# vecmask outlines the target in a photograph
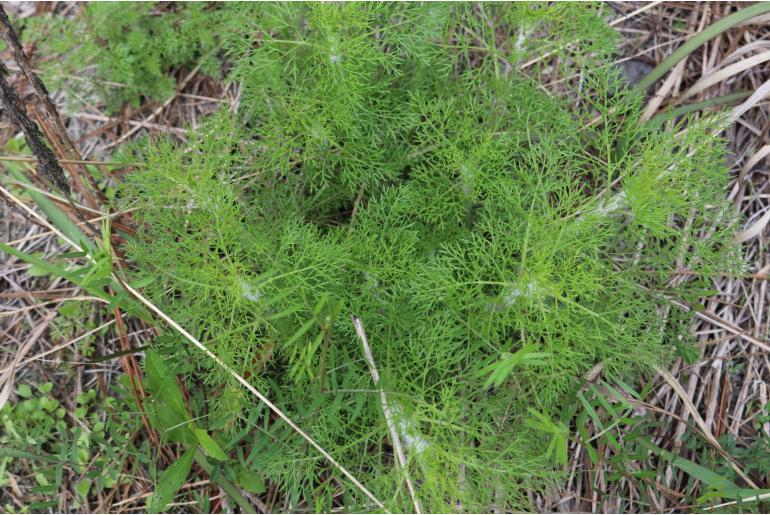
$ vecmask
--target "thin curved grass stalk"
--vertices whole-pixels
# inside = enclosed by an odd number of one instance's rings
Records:
[[[723,508],[735,505],[739,503],[758,502],[763,500],[770,499],[770,493],[761,494],[741,499],[738,501],[732,501],[710,506],[705,506],[701,508],[705,511],[712,511]]]
[[[38,222],[47,227],[58,236],[79,252],[84,250],[79,245],[52,224],[39,215],[25,204],[16,198],[11,192],[0,186],[0,194],[9,199],[26,213]],[[62,217],[61,223],[64,219]]]
[[[401,439],[396,429],[393,418],[393,414],[387,399],[386,393],[380,386],[380,378],[368,340],[361,319],[352,316],[353,323],[357,334],[362,343],[364,354],[370,370],[375,387],[379,389],[381,401],[381,405],[391,439],[396,455],[398,464],[404,471],[406,484],[415,507],[415,513],[420,514],[423,512],[408,470],[408,466],[406,456],[401,443]]]
[[[609,23],[609,26],[613,27],[617,25],[628,21],[639,14],[662,3],[662,0],[658,1],[653,1],[646,4],[626,15],[624,15]]]

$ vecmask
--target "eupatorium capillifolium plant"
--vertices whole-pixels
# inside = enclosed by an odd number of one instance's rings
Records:
[[[642,94],[627,88],[609,61],[613,39],[598,10],[589,5],[467,4],[347,4],[231,5],[226,44],[233,77],[243,85],[239,112],[216,114],[180,144],[163,137],[134,146],[126,155],[148,165],[128,178],[120,194],[122,205],[134,207],[140,231],[127,248],[145,292],[177,321],[261,389],[395,511],[413,508],[390,446],[380,401],[350,317],[362,319],[407,454],[409,472],[427,511],[527,509],[526,488],[543,489],[565,461],[570,422],[563,414],[587,372],[601,363],[605,379],[623,378],[674,355],[688,331],[689,319],[671,311],[670,298],[693,300],[707,293],[711,275],[735,269],[729,241],[731,217],[722,196],[727,177],[717,119],[687,119],[676,125],[650,127],[640,121]],[[173,368],[208,406],[208,425],[228,452],[240,452],[296,505],[323,512],[340,505],[359,512],[367,500],[283,424],[258,407],[216,366],[170,333],[156,343]],[[521,71],[524,60],[550,52],[562,55],[566,74],[579,71],[580,83],[562,98],[543,91],[536,82],[538,64]]]

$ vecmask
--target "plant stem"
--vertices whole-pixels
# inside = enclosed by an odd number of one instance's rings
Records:
[[[211,481],[219,485],[226,494],[247,513],[257,513],[257,511],[240,492],[236,486],[219,473],[219,468],[209,462],[203,452],[198,448],[196,448],[194,459],[204,470],[210,476]]]
[[[328,350],[330,342],[330,329],[327,325],[324,329],[324,334],[322,350],[320,361],[319,370],[320,393],[324,393],[324,388],[325,372],[327,360]]]

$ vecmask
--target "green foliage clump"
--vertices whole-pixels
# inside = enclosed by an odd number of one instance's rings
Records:
[[[32,387],[28,384],[20,384],[16,392],[18,401],[4,405],[0,411],[0,503],[5,513],[17,513],[17,507],[2,493],[12,491],[7,475],[30,478],[34,486],[24,492],[28,494],[20,513],[38,513],[60,510],[60,495],[66,483],[73,484],[77,497],[69,501],[74,509],[87,507],[89,501],[119,485],[130,483],[132,479],[124,472],[127,462],[133,462],[133,467],[151,465],[152,453],[148,442],[134,443],[132,435],[140,429],[141,421],[128,410],[128,404],[123,400],[129,390],[119,384],[117,397],[98,398],[94,388],[77,396],[74,409],[68,410],[53,396],[53,383],[47,382]]]
[[[83,15],[71,19],[57,16],[36,17],[31,19],[26,36],[37,42],[41,55],[58,57],[43,64],[46,82],[56,90],[66,85],[65,89],[87,101],[90,94],[96,94],[106,103],[108,111],[118,111],[126,102],[137,108],[142,98],[164,100],[173,94],[177,84],[171,72],[183,66],[188,72],[199,64],[204,73],[214,76],[219,75],[220,63],[216,54],[217,30],[220,13],[216,7],[204,2],[163,3],[159,2],[89,2],[83,6]]]
[[[722,147],[714,135],[720,120],[696,120],[668,129],[640,124],[642,97],[627,88],[605,59],[613,38],[592,5],[363,4],[307,5],[264,4],[236,6],[227,44],[234,77],[243,83],[241,114],[218,113],[181,145],[164,138],[135,146],[127,157],[148,166],[129,177],[120,194],[124,207],[134,207],[141,232],[127,244],[137,277],[153,301],[267,395],[394,511],[413,509],[390,445],[382,408],[350,316],[362,319],[423,506],[429,511],[527,509],[527,488],[543,488],[565,458],[569,419],[563,412],[591,369],[600,363],[607,378],[622,378],[644,366],[668,360],[690,320],[668,314],[670,297],[693,300],[707,291],[709,273],[731,269],[730,214],[721,197],[727,176]],[[291,506],[315,511],[371,509],[352,486],[336,497],[340,477],[293,432],[246,397],[232,379],[204,356],[192,357],[184,340],[169,333],[156,343],[171,369],[193,384],[203,378],[209,430],[216,432],[225,452],[236,452],[290,498]],[[532,49],[560,52],[584,73],[581,87],[570,100],[548,95],[515,66],[533,55]],[[573,61],[568,43],[590,40],[592,54]],[[569,41],[556,34],[567,26]]]

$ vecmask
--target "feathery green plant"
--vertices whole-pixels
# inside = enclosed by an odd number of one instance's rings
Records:
[[[30,18],[24,36],[35,41],[42,55],[56,55],[57,59],[41,63],[46,83],[55,89],[64,89],[70,92],[68,101],[74,105],[90,100],[91,95],[96,94],[106,103],[108,111],[117,111],[127,103],[137,108],[142,98],[164,100],[174,93],[176,82],[170,72],[183,65],[189,73],[198,64],[204,73],[218,77],[221,65],[215,53],[217,41],[217,28],[221,10],[208,2],[120,2],[89,2],[83,6],[84,15],[73,18],[50,15]]]
[[[363,320],[419,499],[427,511],[527,509],[527,488],[544,489],[564,462],[570,422],[564,403],[598,362],[607,378],[621,378],[648,365],[665,362],[677,349],[690,320],[670,314],[669,297],[693,301],[707,293],[711,273],[733,271],[730,213],[721,195],[727,176],[717,132],[721,119],[688,119],[673,127],[640,124],[642,96],[629,90],[605,58],[612,50],[612,33],[593,4],[280,4],[234,5],[223,12],[222,28],[234,78],[243,84],[240,113],[214,115],[181,146],[166,138],[134,145],[125,155],[148,166],[129,176],[119,195],[123,207],[133,206],[141,231],[126,247],[147,296],[271,398],[393,510],[412,510],[402,470],[396,465],[378,392],[374,387],[350,316]],[[346,483],[288,427],[243,395],[231,377],[169,333],[155,343],[169,370],[184,377],[220,450],[251,470],[258,470],[299,509],[327,512],[337,505],[356,512],[371,509],[357,489],[338,490]],[[545,94],[518,66],[550,52],[584,72],[575,102]]]

